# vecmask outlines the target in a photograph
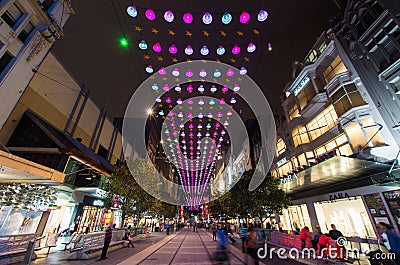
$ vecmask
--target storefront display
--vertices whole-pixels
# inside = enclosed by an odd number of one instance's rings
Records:
[[[79,206],[77,212],[76,223],[78,223],[76,229],[77,232],[81,232],[85,233],[101,231],[104,226],[104,201],[95,197],[85,196],[83,202]]]
[[[393,225],[388,216],[388,214],[384,204],[379,193],[373,193],[375,194],[371,194],[365,195],[363,196],[369,212],[375,225],[379,223],[380,222],[389,223],[387,224]]]
[[[315,208],[318,221],[319,224],[323,233],[327,233],[331,228],[331,224],[335,224],[338,230],[342,232],[346,236],[357,236],[363,238],[376,238],[376,235],[361,196],[351,197],[343,199],[339,199],[314,203]]]
[[[29,234],[36,233],[37,229],[43,213],[42,211],[17,210],[11,210],[0,228],[0,236],[6,235]]]
[[[383,192],[384,197],[393,216],[397,223],[397,227],[400,227],[400,190],[396,190],[396,191]]]
[[[288,209],[283,209],[283,215],[280,216],[280,221],[282,224],[282,229],[284,230],[291,231],[295,231],[297,227],[298,228],[303,228],[301,227],[308,226],[311,230],[312,228],[308,211],[306,204],[300,204],[302,205],[289,206]]]

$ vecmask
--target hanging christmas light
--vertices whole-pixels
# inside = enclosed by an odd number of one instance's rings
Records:
[[[145,15],[147,19],[151,20],[155,20],[156,16],[154,11],[150,9],[148,9],[147,11],[146,9]]]
[[[239,19],[240,23],[244,24],[248,22],[250,19],[250,14],[246,12],[242,12]]]
[[[217,68],[214,72],[214,77],[218,78],[219,77],[221,76],[221,73]]]
[[[202,19],[204,24],[207,24],[205,25],[211,24],[212,20],[212,15],[208,12],[207,12],[204,14]]]
[[[259,22],[261,22],[265,21],[268,17],[268,13],[264,10],[260,10],[260,11],[257,18]]]
[[[166,73],[166,71],[164,67],[161,67],[158,72],[160,73],[158,74],[165,75]]]
[[[241,89],[240,88],[236,83],[233,88],[234,93],[235,92],[237,92]]]
[[[152,85],[152,89],[155,91],[158,91],[159,88],[157,83],[156,83]]]
[[[180,92],[181,90],[181,88],[178,84],[175,88],[175,91]]]
[[[178,51],[177,46],[176,48],[175,44],[172,44],[169,48],[169,52],[172,54],[176,54]]]
[[[148,46],[147,43],[143,40],[141,40],[138,46],[139,46],[140,49],[145,50],[149,47]]]
[[[235,104],[236,102],[236,100],[233,96],[230,101],[231,104]]]
[[[191,55],[193,54],[193,49],[189,44],[185,49],[185,54],[190,56]]]
[[[222,90],[223,93],[225,93],[230,89],[225,85],[224,85],[221,90]]]
[[[254,52],[256,50],[256,46],[252,43],[249,43],[248,48],[247,46],[247,51],[250,53]]]
[[[198,91],[202,93],[203,91],[204,93],[204,89],[205,90],[203,85],[201,85],[198,87]]]
[[[272,47],[271,43],[268,43],[268,51],[272,51]]]
[[[210,105],[214,105],[215,103],[216,102],[212,99],[210,99],[209,104]]]
[[[193,92],[193,88],[191,84],[189,84],[187,88],[187,90],[190,94],[191,93]]]
[[[220,102],[221,105],[225,104],[225,102],[224,98],[222,98],[221,97]]]
[[[211,92],[214,93],[218,90],[217,89],[215,85],[212,85],[210,89]]]
[[[166,83],[163,87],[164,92],[165,91],[169,91],[170,89],[169,85],[167,84]]]
[[[193,18],[192,14],[188,12],[189,13],[185,13],[183,16],[183,21],[187,24],[188,24],[192,23],[193,19]]]
[[[234,75],[234,71],[232,69],[228,69],[226,74],[229,78],[230,77]]]
[[[169,97],[167,97],[166,101],[165,99],[166,103],[170,104],[171,102],[172,104],[172,99]]]
[[[222,17],[221,19],[223,24],[227,25],[228,24],[232,21],[232,15],[227,12],[225,12]]]
[[[146,67],[146,72],[150,74],[154,72],[153,67],[150,65]]]
[[[204,56],[208,55],[209,54],[209,50],[207,46],[203,46],[200,51],[200,53]]]
[[[232,49],[232,53],[235,55],[239,54],[241,50],[239,46],[235,45],[234,46]]]
[[[186,76],[190,78],[193,77],[193,73],[192,70],[189,69],[188,71],[187,69]]]
[[[181,105],[182,103],[182,99],[180,98],[178,98],[176,102],[177,102],[178,105]]]
[[[127,8],[127,12],[129,16],[133,17],[133,18],[137,16],[138,12],[137,14],[137,10],[135,6],[130,6]]]
[[[156,100],[157,103],[160,103],[162,101],[160,97],[157,97]]]
[[[247,73],[247,69],[245,67],[241,67],[239,72],[241,76],[242,75],[245,75]]]
[[[156,53],[160,53],[162,51],[162,47],[161,47],[160,43],[156,42],[158,43],[156,43],[153,45],[153,49]]]
[[[218,46],[217,50],[216,51],[217,54],[221,56],[225,53],[225,48],[222,46]]]
[[[179,76],[180,73],[178,68],[174,68],[172,72],[172,75],[176,77]]]
[[[164,15],[164,19],[168,22],[170,23],[173,22],[174,18],[174,15],[172,11],[170,10],[169,10],[165,12]]]
[[[199,75],[201,77],[206,77],[207,74],[205,69],[201,69]]]

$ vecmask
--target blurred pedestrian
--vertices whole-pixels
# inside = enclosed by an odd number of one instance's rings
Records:
[[[306,249],[306,242],[310,237],[311,239],[311,234],[310,234],[308,226],[306,226],[302,228],[300,234],[301,245],[301,249],[302,251],[305,247]]]
[[[105,232],[104,243],[104,244],[101,255],[100,260],[104,260],[108,258],[106,256],[112,237],[112,224],[110,223],[107,227]]]
[[[242,253],[246,253],[246,243],[247,233],[248,231],[247,224],[242,224],[241,231],[242,247]]]
[[[253,227],[250,227],[246,235],[246,246],[247,252],[251,259],[254,260],[254,264],[257,265],[259,265],[257,250],[256,243],[256,239],[257,235]]]
[[[383,222],[379,222],[377,226],[382,230],[382,233],[385,233],[390,246],[390,253],[392,253],[395,255],[394,262],[398,265],[400,265],[400,236],[391,230],[391,226],[388,224]]]
[[[216,230],[216,225],[213,223],[211,228],[213,236],[213,241],[216,241],[216,234],[217,230],[216,232],[217,228]]]

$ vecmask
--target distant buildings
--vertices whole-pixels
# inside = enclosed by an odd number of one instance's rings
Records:
[[[278,131],[275,160],[270,173],[281,179],[281,187],[289,193],[293,200],[293,204],[280,218],[285,230],[290,230],[307,225],[315,228],[318,224],[325,233],[333,222],[346,235],[356,235],[362,237],[375,237],[375,222],[386,221],[398,228],[400,217],[395,200],[400,194],[395,180],[399,176],[397,166],[400,143],[400,91],[400,32],[398,16],[386,9],[377,1],[348,1],[343,17],[336,28],[323,33],[319,38],[303,61],[294,63],[293,80],[285,87],[282,104],[286,122],[281,122]]]

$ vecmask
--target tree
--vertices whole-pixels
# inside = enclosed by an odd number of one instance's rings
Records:
[[[264,180],[257,189],[251,192],[248,189],[253,174],[263,174],[260,172],[251,170],[244,173],[243,175],[236,185],[226,194],[217,200],[210,203],[210,209],[213,214],[224,214],[228,216],[240,216],[248,222],[249,217],[257,217],[264,222],[270,212],[271,213],[275,212],[279,214],[283,208],[287,208],[289,206],[290,200],[283,190],[279,189],[279,180],[269,175],[266,176]]]

